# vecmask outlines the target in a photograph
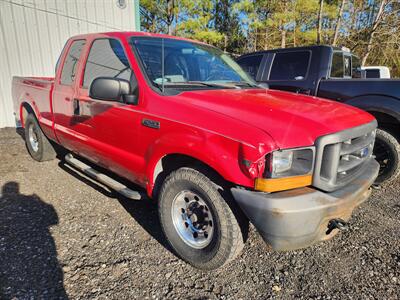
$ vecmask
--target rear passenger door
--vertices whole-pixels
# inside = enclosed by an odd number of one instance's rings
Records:
[[[141,165],[141,161],[137,154],[138,130],[140,126],[140,122],[137,110],[140,106],[140,103],[136,106],[114,101],[93,99],[89,95],[90,86],[94,79],[101,77],[118,78],[128,80],[133,85],[137,84],[136,77],[132,70],[123,46],[119,40],[112,38],[101,38],[93,41],[90,47],[87,57],[85,66],[83,66],[81,82],[78,88],[77,98],[79,110],[76,115],[75,122],[80,123],[79,130],[81,135],[86,137],[86,147],[81,150],[81,154],[91,160],[119,174],[136,181],[135,174],[132,174],[132,170],[135,170],[135,166]]]
[[[289,91],[297,93],[308,94],[306,95],[312,94],[315,84],[313,76],[310,76],[311,51],[307,50],[300,50],[298,51],[291,51],[274,53],[270,53],[269,57],[270,63],[266,63],[266,68],[263,74],[263,78],[258,81],[267,82],[270,88]]]
[[[70,42],[66,47],[66,53],[60,66],[61,68],[57,68],[57,75],[54,84],[54,88],[52,98],[52,103],[56,134],[58,139],[63,146],[71,150],[76,151],[79,147],[79,140],[75,133],[75,128],[73,120],[74,116],[74,105],[73,101],[76,91],[76,80],[82,59],[81,58],[86,42],[87,41],[83,39]]]

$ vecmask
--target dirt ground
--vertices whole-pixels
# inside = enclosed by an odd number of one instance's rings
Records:
[[[134,201],[125,199],[68,169],[59,159],[39,164],[29,157],[21,137],[12,129],[2,129],[0,136],[0,299],[55,299],[59,298],[84,299],[161,299],[165,298],[202,299],[263,299],[268,298],[291,299],[295,298],[318,299],[400,299],[400,181],[373,192],[372,197],[354,212],[349,233],[340,233],[332,240],[300,251],[284,252],[272,252],[253,228],[244,250],[238,259],[224,268],[213,272],[201,272],[182,261],[171,252],[161,232],[155,204],[149,201]]]

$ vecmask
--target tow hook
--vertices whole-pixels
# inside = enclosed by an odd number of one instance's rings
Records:
[[[329,235],[334,229],[338,229],[342,231],[348,231],[349,229],[349,224],[345,221],[343,219],[337,218],[339,219],[333,219],[329,221],[327,228],[326,234]]]

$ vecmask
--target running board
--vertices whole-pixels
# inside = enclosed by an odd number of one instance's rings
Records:
[[[129,199],[134,200],[140,200],[144,197],[138,192],[130,189],[121,183],[102,173],[94,169],[88,165],[77,159],[73,157],[73,155],[69,153],[65,157],[66,162],[84,173],[90,177],[100,182],[119,193]]]

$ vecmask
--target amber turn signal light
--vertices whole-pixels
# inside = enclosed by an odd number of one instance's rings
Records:
[[[312,184],[312,175],[302,175],[300,176],[296,176],[281,178],[268,178],[270,179],[262,178],[257,178],[255,181],[255,189],[259,191],[267,192],[271,192],[282,191],[302,187],[308,186]]]

